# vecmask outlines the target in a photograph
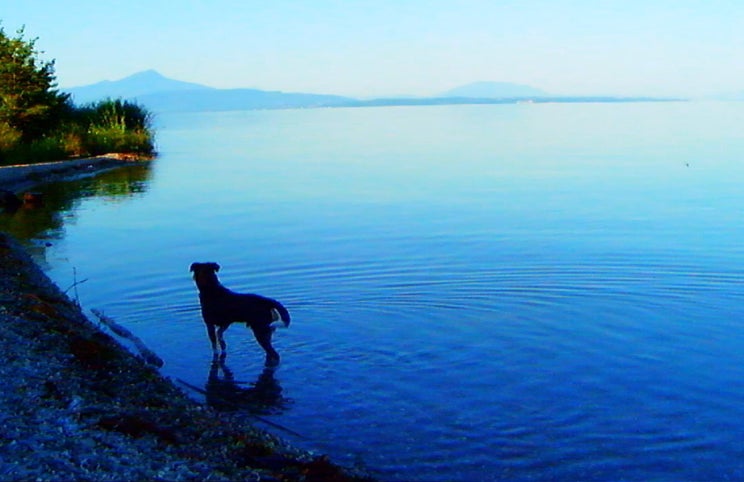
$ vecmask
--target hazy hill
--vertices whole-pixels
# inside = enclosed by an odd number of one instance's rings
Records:
[[[544,91],[530,86],[518,84],[502,82],[476,82],[449,90],[443,93],[442,97],[486,98],[521,98],[548,97],[551,95]]]
[[[81,104],[98,101],[107,98],[119,98],[130,99],[162,92],[207,91],[217,90],[210,87],[198,84],[170,79],[153,70],[140,72],[116,81],[103,81],[90,85],[65,89],[61,89],[73,95],[74,102]]]
[[[672,99],[597,97],[574,97],[552,96],[541,90],[530,86],[500,82],[479,82],[462,86],[448,91],[437,97],[407,98],[403,97],[363,100],[340,96],[302,93],[290,93],[252,89],[219,89],[167,78],[152,69],[115,81],[106,81],[86,86],[64,89],[73,95],[73,100],[79,104],[98,101],[107,98],[120,98],[137,101],[152,112],[186,112],[264,109],[283,109],[333,107],[411,106],[466,104],[493,104],[512,103],[528,100],[535,102],[631,102],[668,100]]]
[[[107,98],[120,98],[137,101],[153,112],[186,111],[214,111],[256,109],[270,109],[316,107],[348,105],[356,100],[340,96],[269,91],[253,89],[218,89],[198,84],[180,81],[168,78],[153,70],[147,70],[116,81],[105,81],[86,86],[62,89],[72,94],[74,102],[81,104],[98,101]]]

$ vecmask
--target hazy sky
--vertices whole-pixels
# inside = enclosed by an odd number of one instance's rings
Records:
[[[37,46],[55,60],[59,85],[67,87],[118,79],[142,70],[154,69],[169,77],[225,88],[239,87],[363,96],[435,94],[466,83],[489,80],[528,84],[556,94],[661,95],[694,95],[744,90],[744,1],[740,0],[323,0],[144,0],[4,0],[0,12],[3,27],[8,34],[25,24],[28,37],[39,37]]]

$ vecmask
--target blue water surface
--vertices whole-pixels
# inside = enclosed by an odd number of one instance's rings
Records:
[[[667,103],[459,106],[228,112],[157,116],[159,156],[147,174],[133,180],[94,178],[74,185],[81,195],[50,216],[57,222],[33,236],[49,274],[87,307],[98,309],[133,331],[165,360],[164,374],[199,387],[208,386],[212,358],[188,269],[192,261],[218,261],[223,283],[238,291],[261,293],[281,300],[292,312],[293,325],[275,336],[283,365],[274,373],[263,373],[263,355],[244,326],[233,326],[226,334],[235,389],[246,413],[256,413],[303,436],[269,429],[299,445],[349,465],[362,464],[386,481],[572,480],[744,480],[744,188],[744,103]],[[261,407],[247,406],[255,391],[263,391]]]

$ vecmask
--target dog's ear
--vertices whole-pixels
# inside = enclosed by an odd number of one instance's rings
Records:
[[[211,262],[213,263],[209,263],[209,267],[213,269],[216,272],[218,272],[220,268],[219,264],[217,263]]]
[[[199,263],[193,262],[190,267],[190,272],[195,272],[196,270],[196,268]]]

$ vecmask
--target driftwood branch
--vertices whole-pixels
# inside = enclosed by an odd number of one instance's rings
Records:
[[[162,367],[164,364],[163,360],[153,351],[147,347],[141,339],[140,339],[129,330],[117,323],[111,318],[107,316],[100,310],[92,309],[92,313],[115,334],[120,337],[128,340],[133,343],[146,363],[158,367]]]

